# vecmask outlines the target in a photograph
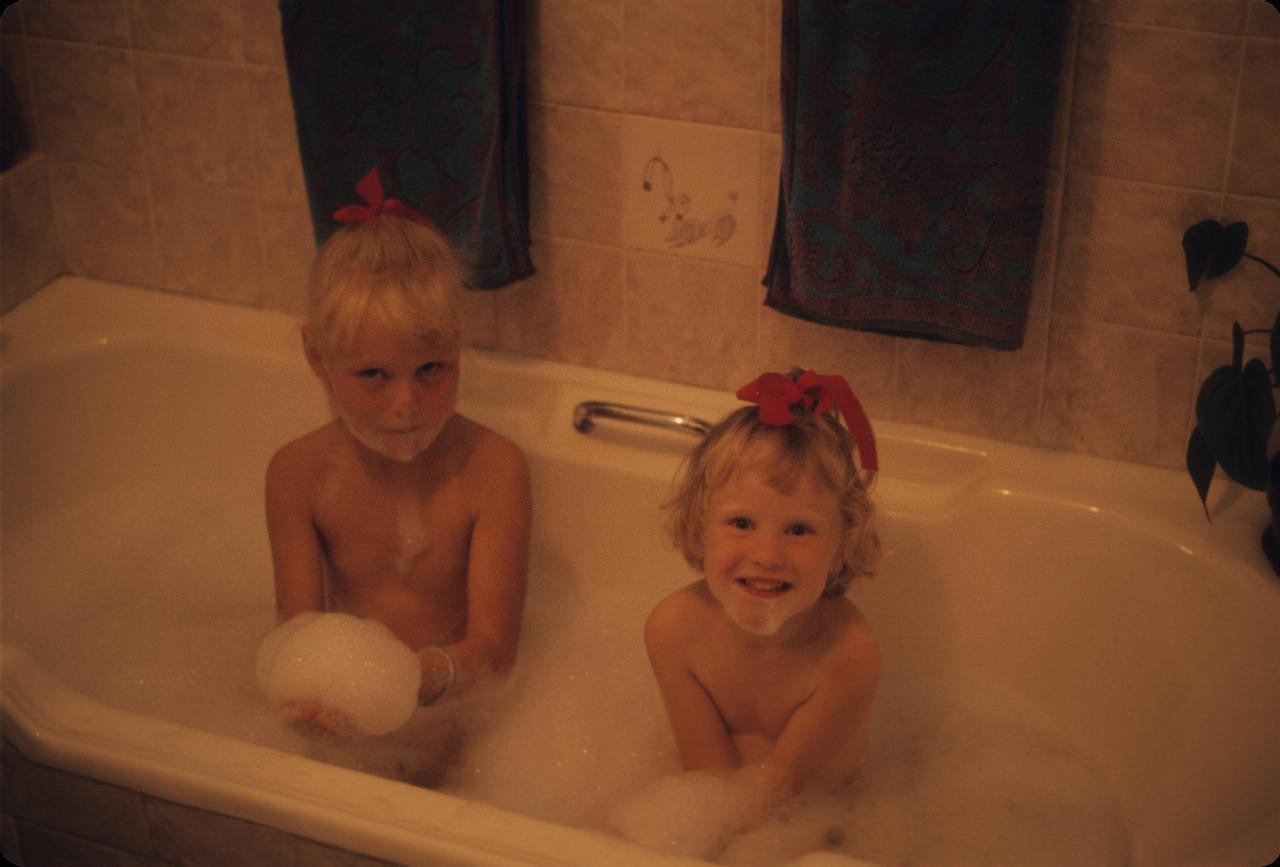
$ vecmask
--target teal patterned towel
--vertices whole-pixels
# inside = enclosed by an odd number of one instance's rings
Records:
[[[778,213],[766,282],[768,306],[794,316],[846,327],[1011,349],[1021,346],[1031,291],[1036,242],[1042,215],[1067,6],[1058,0],[783,0],[783,165]]]
[[[452,241],[475,288],[497,288],[534,273],[529,254],[527,136],[524,73],[523,0],[433,0],[429,3],[387,0],[280,0],[284,42],[303,166],[318,242],[337,229],[333,211],[354,201],[356,183],[377,166],[388,197],[398,199],[434,220]]]

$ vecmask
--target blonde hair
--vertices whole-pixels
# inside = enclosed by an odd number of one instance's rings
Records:
[[[383,213],[363,223],[349,224],[335,232],[322,246],[311,269],[308,297],[304,318],[304,331],[311,346],[322,356],[349,349],[362,322],[369,313],[377,314],[389,327],[447,345],[460,345],[462,338],[458,296],[463,284],[462,269],[446,239],[434,226]]]
[[[842,596],[856,577],[873,574],[882,550],[874,526],[874,508],[869,491],[855,465],[852,439],[832,411],[820,415],[804,414],[788,425],[776,426],[759,422],[756,405],[741,407],[719,422],[685,459],[677,473],[673,496],[665,505],[672,540],[689,565],[700,572],[704,569],[702,538],[710,494],[745,466],[762,468],[771,487],[788,491],[804,473],[828,486],[835,495],[844,520],[840,570],[828,576],[824,596]]]

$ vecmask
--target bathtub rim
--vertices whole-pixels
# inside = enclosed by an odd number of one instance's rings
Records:
[[[396,863],[508,867],[520,865],[577,865],[607,863],[638,867],[659,862],[673,866],[706,864],[702,861],[664,856],[599,831],[561,825],[459,797],[394,781],[114,708],[77,693],[21,648],[5,646],[0,652],[3,689],[0,704],[5,736],[28,761],[138,791],[150,796],[260,824],[315,841]],[[492,833],[497,820],[520,844],[506,845]]]
[[[1256,530],[1249,521],[1250,494],[1231,488],[1211,494],[1215,524],[1208,525],[1181,473],[1086,456],[1055,452],[877,419],[876,424],[885,441],[953,451],[965,469],[941,496],[888,475],[882,484],[907,490],[901,501],[918,500],[941,517],[958,496],[980,492],[1046,499],[1059,505],[1122,517],[1136,505],[1142,513],[1133,519],[1142,531],[1163,534],[1170,526],[1187,533],[1187,542],[1250,593],[1267,592],[1280,601],[1280,583],[1267,580],[1260,551],[1254,564],[1237,552],[1256,549]],[[279,342],[279,358],[292,364],[298,355],[295,319],[283,314],[75,278],[63,278],[4,316],[4,378],[23,374],[27,360],[72,357],[107,345],[128,346],[138,341],[179,344],[177,340],[152,338],[151,313],[196,309],[203,323],[225,324],[237,352],[263,338]],[[561,382],[552,410],[537,429],[549,450],[571,449],[574,459],[611,464],[621,456],[634,457],[637,450],[605,432],[584,437],[570,428],[572,403],[584,394],[597,398],[597,388],[615,394],[651,396],[660,391],[662,401],[693,413],[713,414],[738,404],[730,396],[709,390],[483,350],[466,351],[481,375],[514,368]],[[59,716],[47,712],[33,683],[43,666],[33,659],[16,658],[4,648],[1,702],[8,727],[5,732],[24,754],[38,762],[76,772],[83,770],[69,759],[56,760],[58,749],[76,754],[77,729],[59,723]],[[599,863],[599,857],[618,864],[625,841],[587,830],[557,825],[484,805],[410,787],[415,808],[428,806],[475,817],[501,815],[505,823],[529,823],[530,840],[554,839],[559,844],[546,846],[552,860],[459,860],[455,863]],[[228,807],[217,793],[198,792],[191,799],[128,781],[129,767],[119,768],[101,754],[108,748],[94,740],[95,761],[106,770],[94,778],[123,783],[154,795],[254,821],[280,807],[249,801],[253,808]],[[340,822],[325,821],[319,834],[312,818],[297,818],[292,825],[273,819],[268,823],[297,835],[385,858],[381,848],[352,845]],[[32,318],[73,311],[71,322],[58,322],[59,342],[34,351],[22,341],[9,341],[11,331],[21,335],[25,309]],[[226,742],[305,764],[305,773],[335,779],[347,788],[353,772],[238,741]],[[48,699],[72,720],[92,709],[136,717],[76,694]],[[584,834],[598,836],[601,849],[585,861],[560,858],[566,843],[581,851]],[[223,353],[228,344],[201,331],[201,337],[181,344]],[[35,703],[36,713],[29,713],[21,701],[13,708],[14,685]],[[444,837],[441,847],[452,854],[474,846]],[[1067,493],[1085,475],[1092,486],[1087,496]],[[1031,478],[1017,468],[1034,459],[1041,471]],[[654,863],[655,853],[640,849],[635,863]],[[164,727],[205,738],[216,736],[164,723]],[[340,817],[351,816],[351,806],[329,807]],[[277,353],[254,350],[255,357],[276,359]],[[253,339],[238,340],[243,327],[251,328]],[[397,834],[421,835],[424,829],[401,830]],[[446,857],[444,852],[431,847],[430,858]],[[491,842],[491,830],[474,838]],[[675,858],[672,863],[705,863]],[[130,315],[139,306],[145,315]]]

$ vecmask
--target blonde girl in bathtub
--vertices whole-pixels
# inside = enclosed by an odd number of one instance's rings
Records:
[[[266,514],[273,561],[277,622],[299,624],[314,612],[339,612],[382,624],[417,658],[418,705],[441,705],[482,691],[481,686],[500,682],[514,664],[523,611],[530,518],[529,474],[524,453],[511,441],[456,412],[461,338],[458,296],[462,288],[461,270],[445,239],[428,220],[395,200],[384,200],[376,169],[356,186],[368,206],[347,206],[333,215],[344,224],[321,248],[313,266],[301,338],[306,359],[328,394],[335,420],[280,447],[266,471]],[[279,699],[297,725],[313,734],[361,735],[358,716],[320,700],[296,694]]]
[[[872,706],[882,668],[878,644],[864,615],[844,594],[853,580],[874,571],[880,552],[869,491],[877,466],[874,437],[865,415],[843,378],[796,371],[789,376],[768,372],[740,390],[737,397],[752,402],[719,422],[681,465],[669,510],[675,546],[702,577],[659,602],[645,624],[645,641],[685,773],[664,780],[614,811],[612,825],[639,842],[688,855],[709,856],[736,832],[761,822],[777,805],[817,780],[844,781],[856,771],[869,745]]]

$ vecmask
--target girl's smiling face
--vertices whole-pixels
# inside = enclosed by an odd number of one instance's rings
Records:
[[[840,569],[844,522],[835,492],[811,473],[802,473],[788,491],[774,488],[762,468],[740,469],[709,496],[703,531],[704,572],[709,590],[735,624],[754,635],[771,636],[795,615],[810,608],[821,597],[830,575]]]
[[[459,352],[457,346],[445,346],[393,329],[376,316],[368,316],[361,324],[349,349],[322,357],[310,348],[306,353],[313,370],[327,383],[335,411],[348,431],[366,448],[398,462],[410,462],[428,449],[455,411],[459,378]]]

